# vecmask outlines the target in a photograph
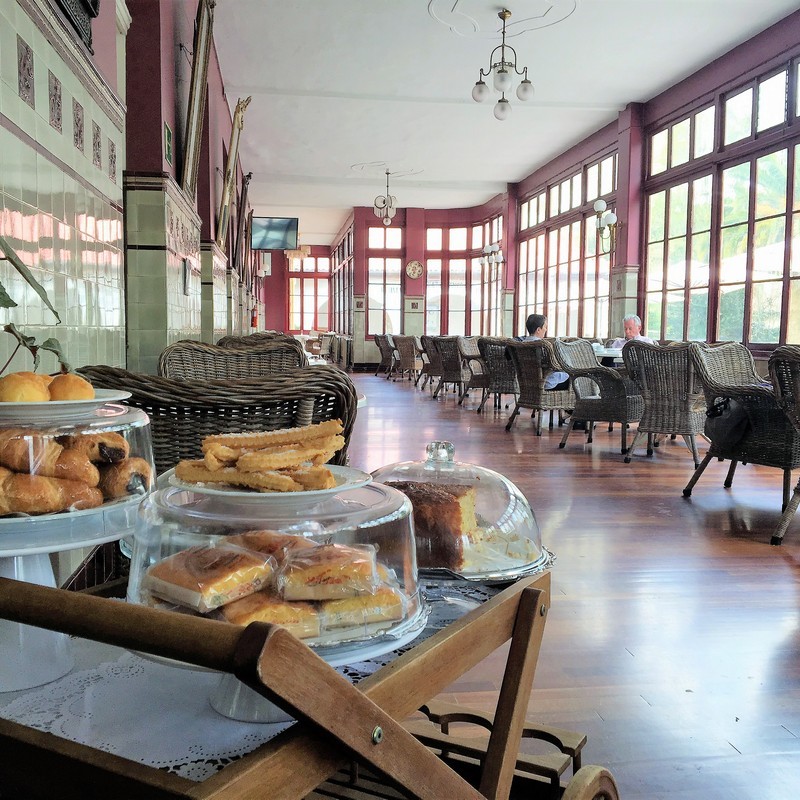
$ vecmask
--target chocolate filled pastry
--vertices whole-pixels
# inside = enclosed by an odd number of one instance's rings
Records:
[[[106,500],[116,499],[131,495],[144,494],[148,491],[152,483],[152,470],[147,461],[138,457],[130,457],[113,464],[101,465],[99,472],[99,487]]]
[[[77,481],[12,472],[4,467],[0,467],[0,515],[19,513],[32,515],[95,508],[102,504],[103,498],[100,490]]]
[[[10,428],[0,430],[0,465],[16,472],[34,474],[82,482],[90,486],[97,486],[99,481],[99,473],[85,453],[71,449],[66,449],[52,437],[30,428]]]
[[[98,433],[60,437],[58,441],[66,448],[74,449],[84,453],[93,463],[115,463],[121,461],[129,456],[129,445],[123,436],[115,432],[103,432]]]

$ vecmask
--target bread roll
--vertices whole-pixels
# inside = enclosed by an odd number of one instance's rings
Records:
[[[70,510],[79,510],[98,507],[103,503],[102,493],[97,489],[80,482],[36,475],[15,473],[0,466],[0,515],[15,513],[36,514],[53,513]]]

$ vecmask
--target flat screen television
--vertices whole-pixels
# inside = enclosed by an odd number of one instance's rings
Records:
[[[251,237],[251,250],[288,250],[297,249],[298,243],[298,218],[254,217],[252,218]]]

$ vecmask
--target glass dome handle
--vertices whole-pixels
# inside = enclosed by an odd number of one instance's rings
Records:
[[[432,441],[426,447],[426,455],[428,461],[441,462],[454,462],[455,446],[450,441]]]

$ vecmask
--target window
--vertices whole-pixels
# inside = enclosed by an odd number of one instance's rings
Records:
[[[682,119],[649,137],[650,175],[657,175],[712,153],[713,149],[715,118],[715,106],[709,106]]]
[[[303,273],[303,277],[289,277],[289,331],[300,332],[307,330],[329,331],[329,287],[330,257],[307,256],[303,258],[290,258],[289,273]]]
[[[426,298],[425,333],[432,336],[440,335],[442,328],[442,259],[427,259],[426,266]]]
[[[402,332],[401,315],[402,302],[401,297],[401,258],[369,257],[368,262],[368,320],[367,331],[368,335],[383,334],[398,334]]]

